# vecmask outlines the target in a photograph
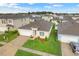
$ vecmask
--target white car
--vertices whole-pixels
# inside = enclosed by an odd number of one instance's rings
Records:
[[[79,43],[73,42],[71,42],[70,45],[72,49],[73,53],[78,54],[79,54]]]

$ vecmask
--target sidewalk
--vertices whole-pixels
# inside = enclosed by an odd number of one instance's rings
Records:
[[[44,52],[32,49],[28,48],[21,47],[20,50],[27,51],[25,52],[30,52],[36,54],[44,56],[55,56],[55,55]]]

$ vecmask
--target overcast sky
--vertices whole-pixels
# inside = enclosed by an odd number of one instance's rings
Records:
[[[58,3],[0,3],[0,13],[17,13],[21,12],[19,13],[30,12],[43,11],[49,11],[54,12],[57,13],[55,12],[60,13],[79,13],[79,4],[77,3],[60,3],[62,4]]]

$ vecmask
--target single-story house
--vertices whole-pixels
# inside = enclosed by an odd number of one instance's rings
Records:
[[[59,41],[67,43],[74,42],[79,42],[79,24],[75,22],[71,23],[73,22],[64,22],[66,23],[62,23],[58,25],[58,40],[61,40]]]
[[[53,27],[51,22],[50,22],[43,20],[34,20],[34,22],[32,22],[29,24],[23,26],[18,29],[18,30],[20,34],[20,35],[29,36],[38,37],[42,38],[49,37],[52,27]]]

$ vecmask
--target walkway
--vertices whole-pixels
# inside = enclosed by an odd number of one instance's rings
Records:
[[[71,49],[68,43],[61,43],[61,44],[62,56],[74,56],[74,54]]]
[[[56,56],[45,52],[40,52],[42,51],[35,50],[28,48],[21,47],[20,50],[26,51],[29,52],[40,55],[45,56]]]
[[[17,38],[8,43],[1,47],[0,48],[0,56],[11,56],[15,55],[17,50],[27,41],[28,37],[22,36],[18,36]]]

